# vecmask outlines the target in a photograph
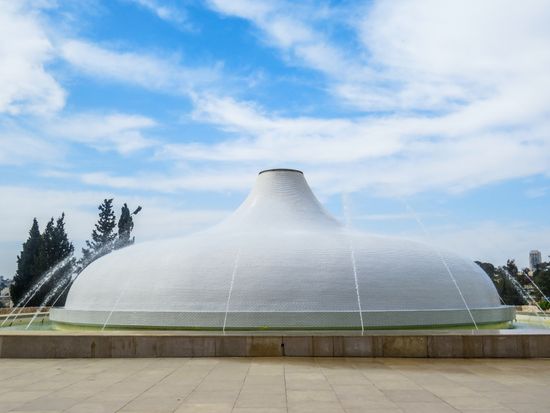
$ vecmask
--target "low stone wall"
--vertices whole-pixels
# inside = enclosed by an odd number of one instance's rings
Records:
[[[255,335],[245,336],[171,335],[167,334],[127,335],[89,334],[43,335],[5,334],[0,336],[0,358],[93,358],[136,357],[277,357],[282,356],[317,357],[407,357],[430,358],[543,358],[550,357],[550,334],[458,334],[331,336],[261,336]]]
[[[12,313],[16,314],[33,313],[37,312],[39,310],[42,312],[49,312],[50,308],[51,307],[22,307],[15,309],[12,307],[8,308],[0,308],[0,316],[4,315],[8,315]]]

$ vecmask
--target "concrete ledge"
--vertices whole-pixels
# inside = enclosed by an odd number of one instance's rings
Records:
[[[297,335],[287,336],[265,335],[209,335],[155,334],[92,334],[0,334],[0,358],[84,358],[147,357],[275,357],[283,356],[312,357],[405,357],[430,358],[550,358],[550,334],[470,334],[466,333],[442,334],[404,334],[353,335]]]

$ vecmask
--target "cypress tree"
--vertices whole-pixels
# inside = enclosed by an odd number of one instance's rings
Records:
[[[18,303],[26,293],[38,283],[48,270],[73,254],[74,248],[67,235],[64,226],[64,213],[55,221],[51,218],[42,234],[40,234],[38,223],[35,218],[29,234],[29,238],[23,245],[23,249],[18,259],[18,267],[10,292],[14,303]],[[20,303],[28,306],[38,306],[42,305],[47,294],[59,283],[69,279],[74,260],[68,260],[62,267],[57,269],[48,281],[25,303]]]
[[[55,248],[55,224],[53,216],[48,222],[42,234],[42,242],[39,255],[40,259],[41,266],[45,271],[53,261],[54,256],[56,255]]]
[[[54,233],[54,237],[56,246],[54,259],[57,261],[66,258],[74,252],[74,248],[73,244],[69,240],[68,235],[65,229],[65,223],[64,221],[65,215],[63,212],[61,216],[57,219]]]
[[[46,260],[46,269],[50,268],[72,255],[74,251],[74,247],[70,241],[65,230],[64,213],[54,222],[53,218],[49,221],[43,235],[43,249]],[[38,305],[43,304],[48,293],[61,284],[62,288],[71,281],[71,272],[75,263],[73,258],[55,272],[37,295]],[[64,298],[60,298],[55,305],[63,305],[65,300]],[[50,301],[47,305],[49,305],[58,297],[52,297]]]
[[[17,270],[10,288],[10,293],[13,303],[17,304],[28,290],[32,287],[33,281],[37,279],[42,272],[42,266],[40,260],[42,240],[37,219],[34,217],[27,241],[22,246],[22,250],[20,254],[17,258]]]
[[[83,248],[82,251],[83,256],[79,262],[81,271],[83,269],[96,259],[111,252],[114,247],[114,242],[118,234],[114,230],[116,223],[116,218],[113,209],[113,198],[108,199],[104,199],[103,203],[98,207],[99,211],[99,217],[91,236],[91,240],[87,240],[86,243],[87,248]]]
[[[122,208],[120,217],[117,224],[115,214],[113,210],[113,198],[103,200],[105,201],[98,207],[99,211],[99,217],[91,236],[91,240],[86,241],[86,248],[82,248],[82,256],[78,263],[79,267],[78,270],[81,271],[98,258],[109,253],[114,249],[118,249],[133,244],[136,238],[130,235],[134,227],[133,216],[137,214],[141,211],[142,207],[138,206],[132,213],[125,202]],[[116,233],[114,227],[118,227]]]
[[[118,223],[118,238],[116,244],[117,249],[125,247],[134,243],[136,237],[131,237],[131,233],[133,229],[134,225],[132,215],[126,203],[125,202],[121,210],[121,214]]]

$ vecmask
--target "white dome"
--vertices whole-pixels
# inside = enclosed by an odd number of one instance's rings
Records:
[[[82,272],[71,288],[64,309],[52,310],[51,319],[60,322],[101,325],[197,328],[357,328],[472,324],[472,316],[477,324],[502,322],[513,319],[513,308],[500,305],[498,294],[486,274],[473,262],[419,243],[349,231],[327,213],[313,194],[300,171],[278,169],[261,172],[250,195],[232,216],[210,230],[182,238],[142,243],[112,253],[94,262]]]

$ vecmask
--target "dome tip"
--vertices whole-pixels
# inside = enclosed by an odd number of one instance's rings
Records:
[[[260,175],[264,173],[273,172],[292,172],[299,173],[303,175],[303,172],[299,170],[295,169],[283,168],[272,168],[274,169],[269,169],[261,170],[258,175]]]

